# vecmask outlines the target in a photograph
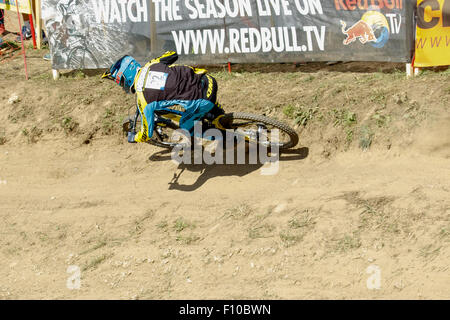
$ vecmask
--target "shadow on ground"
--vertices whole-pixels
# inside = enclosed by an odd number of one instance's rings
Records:
[[[257,170],[259,170],[266,166],[274,165],[277,162],[267,163],[274,160],[262,160],[259,156],[256,162],[249,159],[248,153],[246,154],[245,163],[239,164],[236,160],[234,164],[226,164],[225,154],[224,152],[222,164],[207,164],[203,162],[195,165],[195,160],[192,156],[190,163],[180,163],[177,168],[172,179],[169,183],[169,190],[176,190],[188,192],[196,190],[202,186],[209,180],[218,177],[231,176],[242,177]],[[309,148],[305,147],[283,151],[279,156],[279,161],[289,161],[302,160],[308,157],[309,153]],[[185,171],[194,172],[198,172],[201,174],[194,183],[190,185],[179,183],[179,179]],[[150,156],[149,161],[172,161],[171,150],[162,150],[164,151],[159,151]]]

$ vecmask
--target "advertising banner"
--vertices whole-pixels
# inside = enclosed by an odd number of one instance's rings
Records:
[[[8,10],[17,11],[17,4],[19,8],[19,12],[22,13],[31,14],[31,8],[30,1],[28,0],[0,0],[0,9],[4,9]]]
[[[43,0],[43,13],[50,41],[54,69],[105,68],[124,55],[128,54],[143,62],[168,50],[178,51],[182,63],[209,64],[232,62],[294,62],[317,61],[378,61],[401,62],[410,61],[414,44],[412,23],[414,3],[406,0]]]
[[[416,43],[415,66],[420,67],[438,66],[445,65],[450,65],[450,0],[417,0],[417,20]]]

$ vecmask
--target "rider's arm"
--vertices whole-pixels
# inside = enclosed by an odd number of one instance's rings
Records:
[[[135,135],[132,134],[128,136],[128,142],[132,143],[137,142],[146,142],[152,137],[154,128],[154,111],[162,109],[164,106],[163,101],[156,101],[146,105],[141,109],[140,107],[139,110],[142,119],[140,131]]]

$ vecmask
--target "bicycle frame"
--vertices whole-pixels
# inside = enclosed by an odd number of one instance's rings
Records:
[[[165,126],[169,125],[173,121],[179,125],[179,122],[184,113],[183,111],[167,108],[163,108],[155,111],[154,118],[155,128],[158,126]],[[204,131],[213,128],[221,130],[226,130],[220,123],[220,118],[224,115],[221,115],[215,119],[202,127]],[[136,124],[140,113],[139,108],[137,107],[133,122],[130,129],[135,135],[137,132]],[[154,131],[158,134],[157,130]]]

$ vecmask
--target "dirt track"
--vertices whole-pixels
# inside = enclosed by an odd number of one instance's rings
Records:
[[[450,130],[450,121],[437,105],[427,105],[428,118],[418,126],[396,121],[396,109],[400,108],[389,97],[386,107],[393,119],[389,128],[403,128],[401,132],[382,127],[369,150],[362,151],[355,142],[347,146],[336,126],[313,120],[304,128],[298,127],[302,141],[294,153],[283,154],[277,176],[263,176],[258,165],[177,166],[158,148],[145,145],[128,145],[116,130],[102,123],[110,113],[119,112],[92,89],[109,90],[111,99],[130,99],[97,79],[70,74],[58,84],[47,78],[48,67],[35,56],[34,79],[27,83],[21,80],[15,83],[22,100],[10,106],[7,102],[13,89],[9,86],[17,61],[1,66],[6,78],[0,85],[9,88],[0,101],[4,113],[0,117],[6,141],[0,148],[0,279],[0,297],[4,299],[30,298],[35,299],[107,299],[111,298],[142,299],[318,299],[343,298],[450,299]],[[294,69],[292,74],[258,74],[242,72],[239,76],[216,74],[223,89],[222,102],[234,109],[247,93],[234,89],[243,79],[259,77],[263,93],[266,80],[270,78],[278,85],[286,77],[305,79],[311,74],[334,81],[329,91],[352,77],[366,78],[365,74],[328,70],[315,74]],[[68,290],[68,266],[78,266],[81,271],[81,289]],[[305,80],[300,93],[293,92],[287,99],[309,99],[308,84],[314,80]],[[443,90],[450,80],[432,75],[426,80]],[[425,92],[406,92],[422,106],[426,105]],[[266,103],[273,115],[279,107],[267,94]],[[381,282],[378,290],[370,286],[377,269]],[[77,125],[67,126],[69,115],[55,112],[61,109],[70,111],[70,120],[77,119]],[[420,86],[422,78],[406,84],[400,78],[398,85]],[[354,101],[354,111],[370,109],[359,101]],[[358,124],[368,118],[358,112]],[[31,88],[35,89],[29,98],[22,95]],[[100,125],[93,134],[88,134],[95,123]],[[32,110],[31,115],[22,115],[21,109]],[[242,110],[262,112],[244,105]],[[84,145],[86,133],[93,137]],[[442,90],[441,102],[449,95]],[[338,91],[332,99],[341,98]],[[319,100],[321,107],[328,102]]]

